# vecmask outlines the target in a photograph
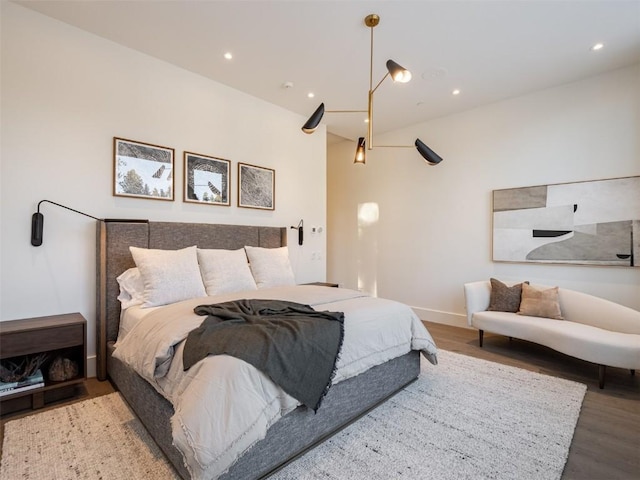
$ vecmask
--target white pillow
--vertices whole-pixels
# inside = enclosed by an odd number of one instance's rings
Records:
[[[130,251],[139,270],[144,284],[143,307],[149,307],[169,304],[192,298],[207,296],[205,290],[197,260],[196,245],[179,250],[164,250],[130,247]]]
[[[130,268],[116,278],[120,288],[120,293],[117,298],[121,303],[121,307],[123,310],[135,305],[141,305],[144,301],[143,295],[144,291],[144,284],[140,272],[138,268]]]
[[[289,259],[288,251],[288,247],[272,248],[268,248],[245,246],[246,251],[252,273],[258,289],[281,286],[286,286],[295,285],[295,279]]]
[[[212,296],[227,293],[231,293],[252,290],[256,290],[257,287],[248,264],[247,257],[244,249],[233,250],[215,249],[197,249],[197,256],[207,295]]]

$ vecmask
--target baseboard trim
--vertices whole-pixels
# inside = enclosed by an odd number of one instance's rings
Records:
[[[467,318],[465,314],[458,314],[450,312],[445,312],[431,309],[416,307],[412,307],[413,310],[421,320],[431,322],[462,328],[470,328],[467,323]]]
[[[87,378],[97,377],[96,376],[96,356],[94,355],[92,356],[88,356],[87,359]]]

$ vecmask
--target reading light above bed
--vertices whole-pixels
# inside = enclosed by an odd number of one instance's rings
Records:
[[[384,76],[374,87],[373,82],[373,28],[379,24],[380,18],[377,14],[370,14],[364,18],[365,25],[370,28],[370,77],[368,97],[368,110],[326,110],[326,113],[367,113],[368,130],[366,141],[364,137],[359,137],[354,162],[358,164],[366,164],[365,146],[368,142],[368,150],[375,148],[415,148],[429,165],[437,165],[443,159],[419,139],[416,139],[413,145],[373,145],[373,101],[374,93],[387,77],[391,76],[394,82],[405,83],[411,79],[411,73],[390,58],[386,63],[388,72]],[[303,133],[312,134],[317,128],[325,112],[324,103],[321,103],[302,128]]]
[[[49,203],[88,217],[99,221],[110,222],[146,223],[148,223],[148,220],[136,219],[102,219],[74,209],[48,200],[43,200],[38,203],[36,212],[32,216],[31,244],[34,246],[40,246],[43,242],[43,230],[44,218],[42,213],[40,213],[40,205],[44,202]]]
[[[303,227],[303,219],[301,219],[297,227],[295,226],[291,226],[291,229],[295,229],[298,230],[298,243],[299,245],[303,245],[304,238]]]

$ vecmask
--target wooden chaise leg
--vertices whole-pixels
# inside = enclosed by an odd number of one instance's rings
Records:
[[[604,388],[605,380],[606,365],[599,365],[599,388],[602,389]]]
[[[479,345],[482,349],[483,345],[483,336],[484,332],[483,330],[479,330]]]

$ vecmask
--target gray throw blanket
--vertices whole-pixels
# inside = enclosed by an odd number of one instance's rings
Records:
[[[188,334],[183,353],[184,371],[209,355],[229,355],[243,360],[266,374],[287,393],[314,411],[318,409],[331,384],[344,335],[344,314],[340,312],[316,311],[308,305],[278,300],[247,299],[210,305],[202,305],[195,308],[194,312],[199,315],[209,315],[200,326]]]

